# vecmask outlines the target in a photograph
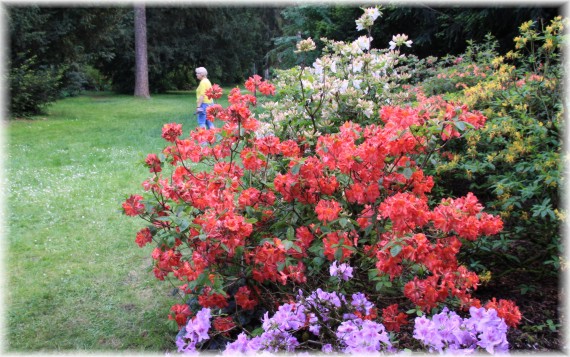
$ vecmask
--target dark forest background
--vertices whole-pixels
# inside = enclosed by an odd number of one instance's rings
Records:
[[[341,41],[352,40],[364,34],[356,30],[355,20],[362,14],[362,8],[370,5],[327,4],[319,6],[313,4],[294,6],[222,6],[200,7],[182,6],[162,7],[147,5],[146,12],[149,87],[151,93],[191,89],[197,85],[193,70],[198,66],[207,67],[211,81],[227,86],[241,83],[253,73],[269,78],[273,69],[284,69],[295,65],[297,60],[293,51],[298,40],[312,37],[320,47],[322,37]],[[4,6],[10,52],[8,58],[10,106],[10,116],[25,116],[39,113],[45,104],[62,97],[75,96],[86,90],[109,91],[133,94],[135,84],[134,11],[131,4],[109,7],[75,7],[8,5]],[[413,47],[405,50],[419,57],[452,55],[464,52],[469,40],[479,42],[491,33],[499,42],[501,52],[509,51],[520,24],[529,20],[546,23],[561,12],[560,7],[520,6],[516,7],[498,6],[474,7],[423,5],[414,7],[382,5],[382,18],[377,20],[372,33],[374,48],[385,48],[394,34],[406,33],[413,42]],[[318,57],[320,51],[314,51],[313,56]]]

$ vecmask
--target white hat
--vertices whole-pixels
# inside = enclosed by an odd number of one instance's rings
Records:
[[[196,74],[201,74],[206,75],[208,74],[206,69],[203,67],[200,67],[196,68]]]

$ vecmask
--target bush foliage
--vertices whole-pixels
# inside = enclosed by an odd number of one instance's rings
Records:
[[[59,84],[62,77],[62,71],[47,66],[39,67],[35,66],[36,58],[31,58],[26,60],[21,64],[10,68],[9,84],[10,86],[10,115],[17,117],[25,117],[42,112],[47,104],[51,103],[59,97]]]
[[[302,59],[317,47],[310,37],[297,43],[300,66],[279,72],[273,86],[256,75],[245,82],[248,94],[235,87],[228,95],[229,107],[214,105],[208,109],[209,118],[221,120],[225,125],[212,130],[196,129],[185,139],[181,124],[166,124],[161,135],[169,143],[161,153],[148,155],[145,162],[153,176],[143,183],[146,195],[132,195],[122,204],[126,215],[143,217],[150,224],[137,233],[136,242],[141,247],[153,242],[154,276],[175,281],[182,301],[173,306],[170,317],[181,330],[177,339],[180,352],[206,348],[242,351],[314,350],[355,352],[418,348],[442,351],[441,341],[421,329],[439,324],[423,318],[415,318],[414,334],[424,345],[407,341],[398,347],[398,334],[414,316],[433,315],[433,319],[461,319],[452,309],[475,320],[494,321],[493,328],[478,322],[463,322],[480,331],[446,343],[446,349],[485,349],[490,353],[507,350],[506,326],[516,327],[521,319],[519,308],[510,300],[479,301],[475,293],[480,282],[489,279],[488,270],[503,274],[507,263],[513,270],[539,262],[538,275],[559,270],[560,220],[562,214],[559,204],[562,107],[560,53],[564,23],[559,17],[538,32],[531,21],[521,25],[515,51],[500,57],[491,35],[484,44],[470,43],[465,55],[421,59],[401,52],[413,43],[404,35],[395,35],[386,50],[370,49],[372,24],[381,14],[378,8],[368,8],[356,22],[357,29],[369,33],[352,42],[324,41],[324,54],[309,66]],[[361,342],[359,333],[374,336],[374,346]],[[215,85],[209,96],[219,98],[223,91]],[[345,315],[329,315],[332,307]],[[257,94],[274,96],[262,101]]]
[[[501,216],[506,225],[500,240],[488,241],[476,248],[479,253],[494,254],[495,259],[486,259],[479,254],[472,255],[472,263],[484,268],[524,270],[536,277],[557,274],[560,267],[562,210],[560,196],[562,181],[562,127],[563,123],[562,86],[563,67],[561,61],[564,21],[559,16],[542,28],[531,20],[520,25],[520,35],[514,39],[516,49],[502,56],[495,52],[496,45],[491,36],[484,45],[471,45],[468,52],[453,61],[461,63],[450,67],[439,64],[435,78],[424,82],[427,91],[447,91],[446,84],[438,82],[440,77],[451,79],[450,73],[463,74],[455,77],[454,97],[483,112],[489,120],[481,131],[467,133],[460,144],[452,146],[442,155],[441,164],[436,167],[435,177],[448,194],[461,194],[469,189],[484,201],[490,211]],[[479,77],[473,78],[467,68],[484,68]]]

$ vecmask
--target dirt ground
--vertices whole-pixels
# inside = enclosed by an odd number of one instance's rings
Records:
[[[483,301],[494,296],[498,299],[510,299],[515,301],[520,310],[523,317],[518,329],[509,329],[508,338],[511,352],[531,353],[560,352],[568,353],[568,347],[565,340],[564,325],[561,321],[565,321],[567,295],[563,281],[555,278],[548,278],[537,281],[524,283],[536,288],[523,294],[520,287],[522,276],[506,276],[486,286],[481,286],[475,295]]]

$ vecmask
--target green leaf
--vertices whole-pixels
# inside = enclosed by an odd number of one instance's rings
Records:
[[[299,174],[300,169],[301,165],[302,164],[298,164],[292,167],[294,168],[291,169],[291,173],[295,175]]]
[[[465,122],[461,121],[457,121],[453,123],[455,124],[455,125],[459,130],[464,131],[466,127],[465,124]]]
[[[295,231],[293,227],[291,226],[290,225],[287,229],[287,234],[286,232],[287,239],[292,240],[296,239],[295,238]]]
[[[255,329],[251,332],[252,337],[260,336],[262,333],[263,335],[264,329],[261,327],[259,327]]]
[[[185,219],[181,219],[179,225],[180,231],[182,232],[186,231],[189,227],[191,222]]]
[[[396,257],[401,251],[402,250],[402,246],[398,245],[394,245],[390,250],[390,253],[392,257]]]
[[[284,245],[285,250],[289,250],[293,246],[293,242],[289,240],[284,240],[283,242],[282,240],[283,247]]]
[[[342,248],[338,248],[338,250],[337,248],[334,254],[334,258],[338,261],[340,261],[341,260],[343,255]]]

